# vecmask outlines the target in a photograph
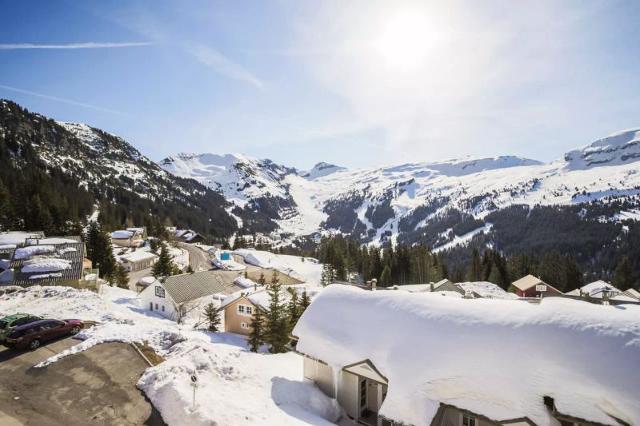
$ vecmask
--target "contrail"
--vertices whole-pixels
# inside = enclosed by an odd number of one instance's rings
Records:
[[[146,42],[135,42],[109,43],[87,42],[83,43],[53,44],[38,44],[28,43],[6,44],[0,44],[0,50],[34,49],[92,49],[115,48],[138,47],[151,45],[154,43]]]
[[[68,99],[52,96],[31,91],[9,86],[4,85],[0,84],[0,89],[4,89],[6,90],[38,97],[59,102],[86,108],[109,113],[121,115],[126,115],[121,112],[114,110],[80,102]]]

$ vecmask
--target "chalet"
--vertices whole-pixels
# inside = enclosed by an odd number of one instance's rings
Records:
[[[78,235],[71,237],[63,237],[31,238],[26,240],[24,245],[15,249],[9,267],[12,271],[12,284],[19,286],[44,285],[61,285],[82,288],[97,288],[98,271],[87,268],[84,261],[85,246]]]
[[[540,298],[550,296],[557,296],[562,295],[562,292],[538,278],[532,275],[528,275],[512,283],[514,289],[517,296],[528,298]]]
[[[224,325],[225,331],[243,335],[248,335],[251,330],[251,323],[256,310],[260,309],[265,312],[268,311],[271,298],[266,288],[260,287],[253,289],[248,287],[243,290],[231,295],[222,301],[221,307],[224,311]],[[293,286],[289,289],[294,289],[299,295],[308,290],[305,286]],[[286,302],[292,299],[290,291],[282,291],[282,299]],[[307,294],[310,298],[316,295],[310,289]],[[247,287],[239,279],[237,285]]]
[[[125,230],[118,230],[111,233],[111,240],[114,245],[120,247],[141,247],[144,243],[144,239],[146,235],[146,231],[145,228],[129,228]]]
[[[127,271],[132,272],[138,271],[152,267],[157,261],[159,257],[154,253],[150,251],[140,250],[136,250],[129,253],[119,256],[118,257],[118,261]]]
[[[174,231],[174,235],[177,240],[188,243],[200,243],[204,241],[204,237],[194,231],[190,229],[177,229]]]
[[[202,271],[198,272],[169,276],[162,280],[156,280],[151,283],[145,283],[146,287],[139,294],[140,305],[171,320],[179,321],[192,310],[197,308],[205,303],[205,299],[214,300],[210,297],[215,295],[223,298],[242,289],[234,283],[226,283],[217,276],[215,271]]]
[[[624,292],[615,287],[611,284],[601,280],[598,280],[579,288],[566,293],[565,294],[566,296],[578,298],[595,303],[615,304],[632,303],[640,303],[640,300],[637,299],[630,295],[624,294]]]
[[[301,317],[292,333],[298,338],[296,350],[303,355],[303,377],[314,382],[327,395],[336,399],[352,421],[367,425],[462,426],[497,425],[631,425],[640,422],[640,405],[636,402],[640,376],[636,361],[640,358],[640,329],[634,326],[640,319],[640,309],[607,307],[606,315],[601,307],[560,298],[545,298],[539,304],[521,303],[515,300],[486,300],[479,304],[426,292],[421,297],[398,291],[363,291],[352,287],[331,285],[323,290]],[[536,368],[523,368],[523,363],[537,362]],[[594,352],[584,349],[596,346]],[[605,369],[593,368],[605,364]],[[339,424],[350,422],[344,418]]]
[[[390,287],[389,289],[400,290],[411,293],[418,293],[431,292],[454,297],[473,299],[478,298],[501,299],[515,299],[519,298],[515,294],[507,292],[497,285],[493,283],[483,281],[454,283],[446,279],[444,279],[435,283],[402,285]]]

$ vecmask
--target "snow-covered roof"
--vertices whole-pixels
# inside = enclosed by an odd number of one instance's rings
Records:
[[[134,232],[133,231],[125,230],[118,230],[111,233],[111,237],[114,239],[127,239],[131,238],[134,234]]]
[[[178,304],[191,301],[203,297],[218,293],[225,294],[232,294],[241,288],[234,284],[227,284],[217,276],[216,271],[201,271],[199,272],[189,273],[171,276],[166,278],[162,285],[177,305]]]
[[[539,305],[509,300],[480,299],[468,300],[441,296],[437,293],[373,292],[333,285],[326,288],[307,309],[293,331],[299,338],[296,350],[339,368],[369,359],[389,381],[388,393],[379,413],[395,421],[418,426],[430,424],[442,402],[500,421],[525,417],[540,425],[556,424],[543,402],[543,396],[552,396],[560,413],[604,424],[617,424],[612,415],[630,424],[640,423],[640,407],[637,397],[640,391],[640,307],[632,305],[621,307],[594,305],[586,302],[557,298],[543,299]]]
[[[127,262],[137,262],[154,258],[159,257],[154,253],[149,251],[141,250],[137,250],[120,256],[120,259]]]
[[[20,271],[24,273],[43,272],[55,272],[70,269],[72,264],[71,260],[63,259],[59,258],[43,257],[38,257],[33,259],[25,261]]]
[[[637,300],[638,301],[640,301],[640,292],[632,288],[623,292],[623,294],[627,296]]]
[[[468,291],[472,292],[483,298],[504,299],[519,299],[515,294],[507,292],[497,285],[493,283],[484,281],[480,281],[478,282],[467,282],[457,283],[456,285],[462,288],[465,292]]]
[[[55,251],[55,247],[52,245],[36,245],[34,246],[28,246],[16,249],[14,253],[14,259],[19,260],[24,259],[28,259],[36,255],[53,253]]]
[[[24,244],[26,239],[31,238],[42,237],[44,233],[40,232],[34,232],[12,231],[6,232],[0,232],[0,244],[4,245],[7,244],[11,244],[15,245]]]

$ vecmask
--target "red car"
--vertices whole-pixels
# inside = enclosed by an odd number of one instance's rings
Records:
[[[76,319],[58,320],[45,319],[37,321],[17,327],[10,333],[4,343],[7,346],[11,348],[23,349],[27,348],[34,350],[38,348],[44,342],[64,336],[77,334],[82,329],[83,325],[82,321]]]

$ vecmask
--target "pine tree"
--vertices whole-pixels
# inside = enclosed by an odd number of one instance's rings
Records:
[[[478,249],[474,248],[472,252],[470,267],[467,277],[467,280],[473,282],[477,281],[481,281],[482,269],[481,261]]]
[[[305,289],[300,299],[300,310],[299,315],[301,316],[304,312],[311,302],[309,297]]]
[[[220,309],[215,306],[212,301],[205,306],[204,314],[208,324],[208,330],[212,332],[217,332],[220,325],[221,320],[220,313]]]
[[[87,247],[87,256],[92,262],[92,268],[99,268],[99,273],[101,277],[105,278],[110,282],[114,282],[114,273],[116,265],[112,250],[110,236],[101,229],[100,225],[96,222],[90,222],[87,234],[87,239],[86,243]]]
[[[171,260],[168,249],[165,243],[161,243],[160,248],[160,252],[159,257],[152,269],[152,275],[157,278],[162,276],[166,277],[167,276],[174,275],[176,271],[176,267]]]
[[[619,262],[615,270],[613,280],[613,284],[619,289],[624,291],[633,287],[634,282],[633,277],[633,269],[630,261],[628,257],[624,256]]]
[[[114,270],[113,277],[115,283],[119,288],[128,289],[129,287],[129,273],[121,264],[117,264]]]
[[[248,338],[248,342],[251,352],[258,352],[261,345],[265,343],[264,340],[265,337],[263,328],[264,324],[262,309],[256,306],[255,312],[253,316],[250,324],[251,328]]]
[[[282,291],[281,284],[275,279],[268,288],[268,292],[270,299],[269,309],[266,318],[266,327],[265,342],[269,344],[271,353],[281,353],[286,351],[286,346],[289,340],[288,333],[288,320],[282,298]]]
[[[334,282],[335,280],[335,276],[334,271],[331,265],[327,263],[326,262],[323,266],[321,277],[321,284],[322,286],[326,286]]]
[[[301,314],[298,295],[294,288],[289,287],[287,290],[290,295],[290,299],[287,308],[287,312],[289,319],[289,333],[291,332],[298,320]]]
[[[390,286],[391,284],[391,270],[389,266],[385,266],[382,273],[380,277],[380,285],[384,287]]]

